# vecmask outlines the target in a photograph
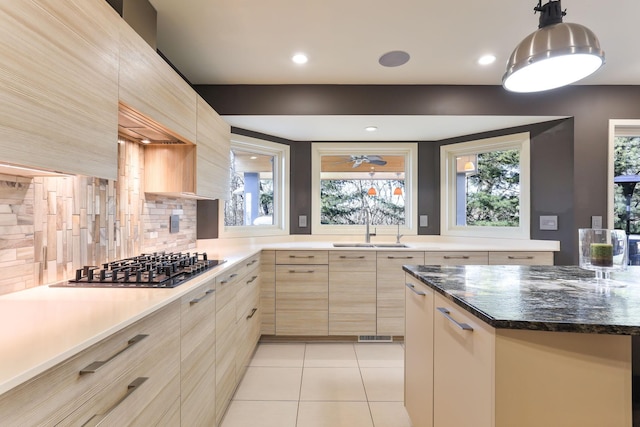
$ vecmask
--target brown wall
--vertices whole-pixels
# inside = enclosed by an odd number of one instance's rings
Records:
[[[534,209],[539,214],[556,214],[560,216],[559,232],[567,235],[561,239],[564,251],[559,260],[564,263],[577,261],[575,250],[578,228],[589,227],[591,215],[601,215],[606,222],[608,124],[610,119],[640,119],[640,86],[570,86],[552,91],[532,94],[517,94],[508,92],[498,86],[333,85],[202,85],[194,88],[222,115],[501,115],[568,116],[573,120],[562,126],[540,131],[539,140],[533,153],[539,160],[541,175],[534,171],[534,179],[538,188],[552,189],[553,196],[533,195]],[[420,194],[435,194],[437,189],[437,167],[419,171]],[[419,204],[419,214],[429,214],[430,228],[419,233],[434,234],[435,219],[439,213],[434,204]],[[419,154],[421,164],[434,156],[433,147],[420,143]],[[568,137],[570,142],[558,145],[555,141],[565,141]],[[532,222],[537,223],[538,217],[533,217]]]

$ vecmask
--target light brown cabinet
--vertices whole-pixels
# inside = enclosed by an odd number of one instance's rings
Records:
[[[553,252],[511,252],[506,251],[502,252],[489,252],[489,256],[488,260],[490,265],[553,265],[554,261],[553,256]]]
[[[100,422],[110,425],[158,425],[174,419],[180,408],[180,304],[175,302],[127,327],[25,383],[0,396],[0,412],[3,426],[48,425],[96,425]]]
[[[328,335],[376,335],[376,253],[372,251],[329,251],[329,318]]]
[[[0,28],[0,125],[2,162],[55,171],[92,176],[117,180],[118,65],[119,42],[118,29],[121,18],[104,0],[94,0],[61,2],[50,0],[1,2],[2,24]]]
[[[488,252],[478,251],[430,251],[425,252],[424,265],[484,265],[488,264]]]
[[[181,298],[181,418],[180,425],[185,426],[208,425],[215,426],[216,414],[215,394],[216,376],[215,364],[216,326],[216,309],[215,278],[211,278]]]
[[[419,265],[424,264],[424,252],[410,251],[377,251],[377,335],[404,336],[405,320],[405,274],[402,269],[402,265]]]
[[[629,336],[616,335],[501,329],[493,328],[429,287],[407,274],[406,282],[414,287],[407,287],[407,328],[405,344],[405,403],[414,427],[488,427],[585,426],[594,427],[606,425],[632,426],[630,385],[631,379],[631,340]]]
[[[324,336],[328,335],[328,251],[276,251],[276,335],[317,335]]]
[[[196,164],[195,191],[197,195],[213,199],[225,199],[229,198],[230,178],[230,144],[231,134],[230,127],[207,102],[198,96],[197,101],[197,115]]]
[[[275,251],[271,250],[264,250],[261,254],[261,263],[260,301],[260,306],[262,314],[261,321],[261,335],[275,335],[275,321],[276,317],[275,306],[276,285],[275,278]]]

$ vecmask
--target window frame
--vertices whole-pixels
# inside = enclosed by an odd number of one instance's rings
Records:
[[[365,235],[365,225],[335,225],[321,224],[320,175],[321,157],[325,155],[369,155],[373,154],[384,155],[405,155],[405,224],[400,224],[400,233],[404,235],[417,235],[417,229],[417,143],[402,142],[380,143],[368,143],[338,142],[336,143],[312,143],[311,193],[311,200],[312,234],[324,235],[335,234],[346,235]],[[397,225],[382,225],[370,224],[370,230],[372,234],[375,228],[378,236],[383,235],[396,236],[398,229]]]
[[[224,220],[225,210],[225,200],[220,200],[218,208],[219,237],[223,238],[244,237],[279,236],[289,234],[289,188],[288,181],[290,174],[290,146],[242,135],[231,134],[230,149],[265,155],[274,156],[273,169],[274,207],[273,224],[265,225],[225,226]]]
[[[514,134],[440,146],[441,186],[441,235],[452,236],[481,237],[487,237],[517,239],[530,239],[530,187],[531,183],[530,170],[530,136],[528,132]],[[518,149],[520,153],[520,186],[519,227],[502,227],[457,225],[456,216],[456,157],[492,151],[510,150],[511,149]]]

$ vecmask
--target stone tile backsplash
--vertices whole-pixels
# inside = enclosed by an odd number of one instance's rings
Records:
[[[38,177],[32,178],[0,174],[0,267],[3,272],[0,282],[0,295],[69,278],[83,265],[93,265],[146,252],[163,251],[187,251],[196,248],[196,200],[144,193],[144,150],[139,144],[127,142],[119,146],[119,172],[117,181],[78,176],[66,177]],[[169,222],[170,215],[180,215],[180,229],[178,233],[170,233]]]

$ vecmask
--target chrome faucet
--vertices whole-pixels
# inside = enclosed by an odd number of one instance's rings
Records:
[[[403,236],[403,234],[400,234],[400,224],[398,221],[397,227],[396,244],[400,244],[401,243],[400,240]]]
[[[365,243],[370,243],[370,237],[372,236],[376,236],[375,227],[373,233],[370,233],[370,211],[368,207],[364,207],[363,209],[365,213],[365,227],[366,225],[365,232]]]

